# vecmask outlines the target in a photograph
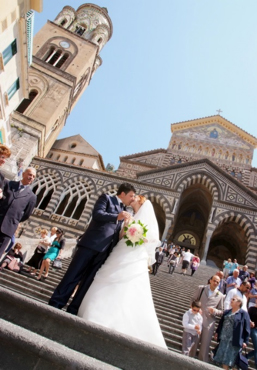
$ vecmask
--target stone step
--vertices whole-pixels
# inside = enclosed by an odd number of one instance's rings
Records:
[[[167,345],[170,350],[177,353],[181,353],[182,343],[182,318],[184,313],[190,306],[190,300],[193,293],[199,284],[206,284],[207,280],[217,271],[207,266],[200,266],[193,278],[189,275],[184,276],[180,275],[181,267],[177,267],[175,271],[172,275],[168,273],[167,265],[164,263],[160,268],[156,276],[150,275],[150,281],[154,303],[158,319]],[[25,272],[21,275],[5,269],[0,275],[0,285],[23,295],[31,298],[40,302],[47,303],[53,291],[59,282],[65,272],[66,267],[70,264],[70,259],[67,259],[63,265],[63,270],[55,270],[51,267],[49,271],[49,277],[44,281],[38,281],[33,277]],[[212,346],[215,346],[215,342],[212,342]],[[250,344],[249,349],[253,346]]]
[[[1,357],[1,369],[4,370],[16,369],[23,370],[53,369],[58,370],[68,370],[72,369],[77,370],[85,369],[96,370],[113,370],[121,368],[110,365],[86,355],[73,350],[56,342],[41,336],[23,328],[2,319],[0,319]]]
[[[160,348],[113,331],[85,321],[79,317],[71,315],[21,295],[0,287],[0,326],[1,348],[7,350],[3,358],[1,355],[1,363],[5,358],[9,365],[1,369],[49,369],[102,369],[145,370],[156,370],[156,368],[164,370],[213,370],[217,368],[194,359],[190,359],[178,353],[164,350]],[[22,362],[25,355],[24,365],[18,366],[18,362]],[[70,365],[74,358],[74,366]]]

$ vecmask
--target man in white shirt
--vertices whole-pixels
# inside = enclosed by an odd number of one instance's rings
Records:
[[[248,282],[242,282],[239,288],[237,288],[231,289],[227,295],[224,302],[224,309],[226,310],[231,308],[230,302],[234,295],[237,295],[241,297],[243,301],[242,309],[246,311],[247,313],[247,298],[251,288],[251,284]]]
[[[239,277],[239,271],[240,270],[236,269],[233,271],[233,275],[228,277],[226,281],[226,293],[228,294],[229,291],[235,288],[239,288],[241,284],[242,281],[241,280]]]
[[[200,342],[199,360],[206,362],[208,362],[209,358],[209,350],[212,338],[215,328],[216,316],[222,316],[223,310],[224,295],[218,291],[218,287],[220,282],[220,278],[215,274],[210,280],[210,284],[205,286],[200,285],[195,292],[191,300],[198,300],[201,302],[201,306],[203,319],[203,323],[201,337],[197,339],[191,350],[189,354],[190,357],[195,357],[197,350],[198,345]]]
[[[186,273],[186,272],[191,260],[194,256],[190,251],[190,249],[188,249],[187,252],[184,253],[184,255],[182,255],[183,260],[182,261],[182,272],[181,272],[184,276]]]

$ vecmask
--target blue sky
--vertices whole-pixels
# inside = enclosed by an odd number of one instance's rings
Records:
[[[101,52],[103,63],[92,79],[90,85],[70,115],[59,138],[80,134],[102,155],[105,165],[112,162],[117,170],[120,156],[162,148],[167,148],[171,135],[170,124],[217,114],[216,110],[221,109],[223,117],[253,135],[257,137],[257,91],[257,0],[158,0],[97,0],[92,3],[107,8],[113,23],[113,36]],[[35,13],[35,33],[41,28],[48,19],[53,21],[64,5],[69,5],[76,9],[84,2],[76,0],[44,0],[44,9],[41,14]],[[256,153],[252,165],[257,167]]]

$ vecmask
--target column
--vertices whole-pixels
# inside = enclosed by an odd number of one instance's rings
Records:
[[[212,231],[208,231],[206,237],[206,241],[205,243],[203,256],[201,260],[201,264],[204,265],[206,265],[206,259],[208,251],[211,238],[212,234]]]
[[[166,219],[164,232],[163,232],[161,240],[167,239],[166,238],[167,234],[172,222],[172,220],[170,219]]]

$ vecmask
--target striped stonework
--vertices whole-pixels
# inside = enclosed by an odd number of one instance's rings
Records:
[[[227,210],[220,214],[215,218],[214,217],[213,223],[216,227],[214,228],[217,229],[221,224],[233,222],[238,224],[244,231],[246,238],[247,236],[248,243],[246,255],[246,262],[251,270],[255,270],[256,266],[257,252],[256,230],[253,224],[245,214],[235,212]]]
[[[180,194],[181,193],[186,189],[191,186],[196,184],[200,184],[207,188],[210,192],[212,195],[214,200],[218,200],[219,196],[219,192],[218,187],[215,181],[209,176],[204,173],[200,173],[196,175],[194,174],[189,175],[181,181],[181,178],[177,190]]]

